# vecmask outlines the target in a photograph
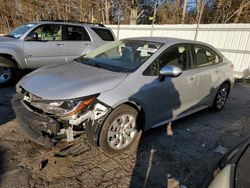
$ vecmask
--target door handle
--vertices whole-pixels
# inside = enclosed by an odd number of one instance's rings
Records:
[[[57,46],[63,46],[65,44],[61,43],[57,43]]]
[[[89,46],[91,45],[91,43],[87,43],[84,45]]]
[[[196,74],[191,77],[191,81],[195,81],[197,79],[198,75]]]

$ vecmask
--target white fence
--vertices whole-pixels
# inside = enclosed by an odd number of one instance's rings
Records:
[[[234,65],[234,69],[235,77],[239,78],[246,77],[250,76],[250,24],[200,24],[197,34],[197,40],[202,41],[208,43],[212,45],[221,51],[228,59],[232,61]],[[153,27],[150,25],[120,25],[119,27],[116,25],[107,25],[112,29],[114,33],[119,39],[131,37],[146,36],[152,36],[173,37],[178,38],[189,39],[194,40],[195,36],[196,30],[197,25],[154,25]]]
[[[197,34],[197,40],[202,41],[208,43],[212,45],[221,51],[227,58],[233,62],[234,66],[234,73],[236,78],[248,77],[250,74],[250,24],[200,24]],[[110,27],[113,31],[117,38],[121,39],[124,38],[143,36],[152,36],[173,37],[178,38],[189,39],[194,40],[195,36],[196,30],[197,25],[181,25],[154,25],[152,28],[152,25],[120,25],[119,27],[116,25],[107,25],[107,27]]]

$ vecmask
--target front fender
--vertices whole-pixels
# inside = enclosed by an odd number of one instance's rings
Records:
[[[143,112],[144,118],[144,125],[141,126],[143,127],[141,127],[144,132],[145,129],[145,131],[151,128],[152,126],[152,115],[151,117],[152,111],[152,107],[149,106],[144,104],[142,101],[137,98],[132,98],[131,96],[131,98],[124,100],[123,100],[118,103],[116,103],[113,107],[112,105],[113,109],[114,109],[120,105],[125,104],[130,104],[136,108],[139,112]]]
[[[26,69],[27,67],[26,63],[23,56],[23,52],[22,52],[15,47],[14,46],[4,45],[0,45],[0,57],[1,55],[2,54],[11,55],[14,59],[16,61],[17,65],[20,69]],[[6,66],[10,66],[8,67],[14,66],[7,63],[6,62]]]

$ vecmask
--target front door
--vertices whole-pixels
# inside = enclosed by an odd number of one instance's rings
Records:
[[[154,89],[155,101],[153,107],[153,123],[155,126],[164,122],[170,120],[174,119],[183,113],[193,109],[191,108],[196,104],[197,100],[198,84],[198,75],[196,71],[191,69],[192,65],[191,56],[191,51],[188,45],[183,44],[179,44],[168,48],[156,61],[151,64],[154,70],[157,70],[159,76],[159,70],[166,65],[170,65],[179,67],[182,71],[181,75],[177,77],[166,77],[162,82],[156,78],[154,82]]]
[[[30,38],[26,37],[26,39],[24,42],[24,54],[28,67],[32,69],[41,67],[42,66],[60,63],[65,63],[66,61],[64,43],[62,40],[62,26],[58,25],[51,24],[47,25],[42,25],[33,30],[30,35],[34,35],[36,37]]]

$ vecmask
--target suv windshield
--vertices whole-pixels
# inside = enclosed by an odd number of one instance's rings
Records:
[[[147,41],[133,40],[123,40],[119,41],[116,41],[100,47],[93,51],[75,60],[88,65],[89,65],[106,69],[119,72],[133,72],[139,67],[159,49],[163,45],[160,43]]]
[[[6,35],[4,36],[14,38],[18,39],[19,38],[30,29],[34,27],[36,25],[35,23],[31,23],[29,24],[25,24],[18,27],[14,29]]]

